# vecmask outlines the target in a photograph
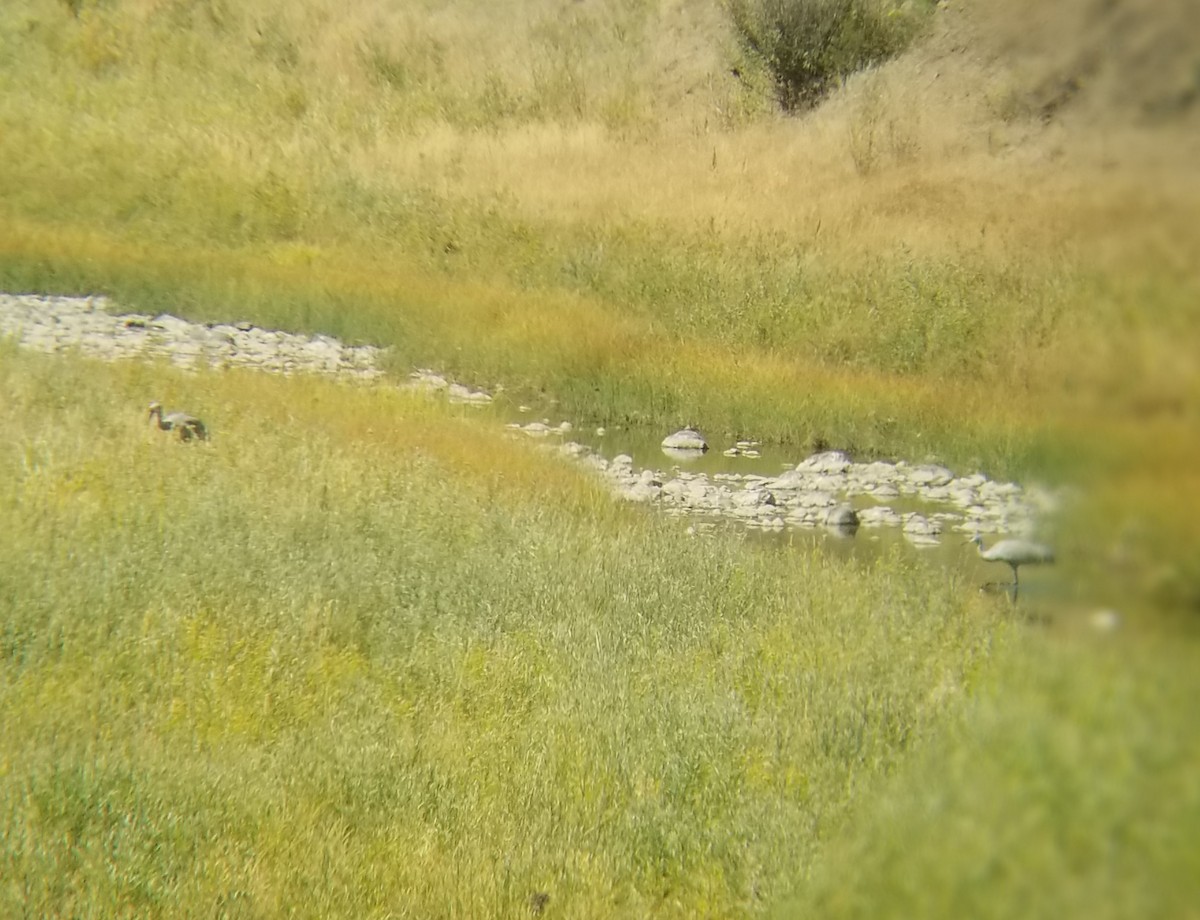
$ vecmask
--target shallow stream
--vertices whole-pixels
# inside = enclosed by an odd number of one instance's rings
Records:
[[[971,528],[961,521],[962,512],[946,502],[929,500],[915,494],[902,494],[879,498],[862,493],[842,497],[858,512],[883,505],[900,514],[917,513],[934,522],[945,516],[940,535],[907,534],[901,526],[862,526],[849,530],[828,526],[786,523],[781,527],[763,527],[716,512],[708,513],[655,503],[664,512],[680,516],[680,524],[696,533],[729,528],[768,551],[805,551],[816,546],[837,557],[856,559],[868,563],[897,554],[917,565],[936,567],[982,592],[1002,598],[1011,598],[1012,570],[1005,564],[984,561],[970,542]],[[795,468],[807,457],[803,451],[782,445],[752,444],[749,455],[728,456],[725,452],[736,445],[712,439],[709,450],[702,453],[664,451],[662,432],[643,428],[600,429],[574,425],[566,432],[546,418],[548,433],[530,432],[553,443],[574,442],[610,462],[623,454],[632,459],[631,478],[650,470],[658,483],[701,474],[710,482],[736,488],[768,482]],[[1023,566],[1018,599],[1023,610],[1064,609],[1073,597],[1069,583],[1051,566]],[[531,410],[513,415],[508,427],[528,425],[537,414]],[[998,529],[988,535],[989,545],[1013,533]]]
[[[864,464],[848,471],[797,470],[812,462],[800,448],[753,444],[736,457],[724,453],[736,445],[713,440],[707,453],[669,456],[661,448],[666,432],[641,428],[602,429],[535,422],[546,407],[505,410],[497,405],[498,417],[536,437],[571,448],[573,455],[605,478],[622,497],[681,516],[681,525],[701,534],[709,529],[731,528],[767,551],[796,551],[819,545],[828,552],[869,562],[895,552],[919,565],[937,566],[966,583],[1005,596],[1012,572],[1005,564],[984,562],[966,539],[974,529],[995,540],[1012,533],[1040,532],[1051,516],[1057,499],[1043,490],[987,481],[981,474],[956,475],[937,466],[882,465],[879,494],[872,482],[863,490]],[[329,336],[307,336],[256,327],[250,323],[200,324],[166,314],[156,316],[122,312],[104,297],[51,297],[23,294],[0,294],[0,334],[25,347],[52,352],[68,349],[109,360],[122,358],[167,359],[180,367],[249,367],[276,373],[314,373],[382,384],[381,349],[371,345],[349,346]],[[1020,608],[1066,608],[1070,588],[1058,566],[1025,569],[1020,592]],[[493,404],[492,394],[460,386],[431,371],[415,371],[407,385],[442,394],[452,401],[481,407]],[[862,525],[852,532],[822,526],[835,502],[848,502],[862,518]],[[858,476],[855,489],[844,495],[836,484]],[[918,483],[914,477],[922,472],[937,481]],[[962,496],[978,493],[976,506]]]

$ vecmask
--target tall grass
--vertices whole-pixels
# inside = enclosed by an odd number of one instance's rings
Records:
[[[684,295],[663,297],[662,311],[617,309],[612,300],[576,293],[536,294],[496,281],[486,283],[429,274],[403,262],[388,264],[354,251],[308,252],[285,247],[262,249],[241,257],[222,256],[227,274],[211,276],[213,252],[111,243],[75,233],[41,239],[13,242],[0,255],[0,276],[10,288],[41,288],[50,277],[69,288],[89,289],[72,263],[86,253],[85,278],[105,277],[103,286],[127,309],[186,312],[198,319],[252,319],[285,328],[319,330],[391,346],[399,370],[430,363],[487,386],[501,383],[519,399],[550,391],[567,413],[604,424],[645,423],[664,426],[697,416],[711,432],[753,432],[757,437],[796,443],[798,451],[817,443],[836,443],[867,454],[900,453],[921,457],[938,450],[945,459],[988,466],[995,474],[1019,469],[1030,447],[1005,440],[1015,424],[1042,425],[1034,401],[1020,394],[998,401],[990,391],[994,378],[956,382],[955,401],[947,402],[944,381],[898,380],[873,369],[868,361],[826,360],[812,354],[819,346],[785,331],[794,346],[763,349],[743,340],[733,317],[719,323],[732,334],[705,340],[702,319],[685,314]],[[835,319],[836,307],[817,301],[812,317],[800,321],[816,336],[823,322],[836,322],[846,338],[831,349],[848,354],[855,339],[891,353],[906,351],[918,331],[888,324],[899,336],[890,342],[868,328],[859,336],[852,315]],[[955,319],[936,315],[912,298],[908,304],[929,322],[932,338],[952,338]],[[29,253],[61,249],[61,253],[33,263]],[[678,304],[680,317],[665,315]]]
[[[797,897],[829,914],[984,904],[992,914],[1048,914],[1052,904],[1101,915],[1116,903],[1136,913],[1190,903],[1196,882],[1186,855],[1197,828],[1186,704],[1196,690],[1189,645],[1164,658],[1156,647],[1051,646],[997,599],[979,598],[961,578],[894,555],[868,565],[813,553],[767,553],[730,535],[696,541],[671,522],[619,508],[579,471],[446,406],[393,392],[235,373],[187,375],[168,369],[7,352],[0,363],[2,447],[0,689],[6,743],[0,758],[0,905],[11,915],[266,916],[517,916],[531,910],[564,916],[754,916]],[[153,395],[200,413],[213,429],[211,444],[182,444],[145,424],[143,405]],[[1023,866],[1055,897],[1024,901]]]
[[[688,915],[753,913],[812,853],[852,801],[955,708],[1012,630],[958,590],[895,558],[869,570],[816,555],[796,561],[722,539],[696,542],[672,525],[624,513],[564,463],[414,398],[311,381],[277,381],[246,375],[184,377],[148,367],[108,367],[6,353],[4,431],[2,684],[5,741],[1,790],[5,913],[189,916],[213,914],[510,916],[545,891],[556,914]],[[143,424],[146,397],[185,403],[212,426],[210,445],[184,445]]]
[[[174,260],[179,249],[197,249],[189,273],[221,279],[216,290],[180,291],[181,307],[203,314],[246,309],[285,325],[342,324],[358,293],[309,275],[309,264],[370,256],[351,271],[376,273],[381,262],[438,279],[464,280],[537,305],[528,315],[499,309],[479,332],[510,344],[505,371],[558,387],[537,365],[545,342],[518,330],[554,329],[553,313],[573,315],[573,294],[593,300],[605,324],[633,316],[638,337],[733,346],[748,364],[782,357],[818,374],[848,370],[981,385],[1057,406],[1064,390],[1167,393],[1167,401],[1196,397],[1193,323],[1196,183],[1146,167],[1105,176],[1098,196],[1077,175],[1012,163],[939,136],[945,124],[904,124],[906,153],[859,176],[862,156],[878,161],[874,133],[894,134],[897,115],[917,105],[906,70],[874,75],[862,94],[839,100],[800,126],[765,121],[732,132],[707,123],[726,82],[722,25],[685,6],[671,12],[627,2],[568,12],[531,0],[501,12],[473,2],[442,12],[383,13],[366,3],[333,13],[323,4],[124,3],[79,5],[76,16],[49,0],[24,0],[7,8],[0,26],[7,64],[0,113],[6,168],[0,176],[11,284],[105,287],[140,270],[139,246]],[[569,117],[558,103],[538,103],[539,48],[552,58],[577,62],[578,75],[552,81],[591,96],[617,83],[610,68],[625,56],[645,126],[630,134],[589,108]],[[421,309],[407,302],[394,311],[414,318],[380,337],[410,341],[415,326],[439,342],[452,335],[459,312],[429,286]],[[260,283],[236,269],[238,249],[246,261],[280,261],[273,278],[290,282],[295,311],[265,306]],[[121,243],[103,255],[72,249],[65,228],[80,225]],[[595,357],[616,376],[637,373],[631,362],[600,348]],[[491,373],[500,356],[468,355],[454,369]],[[1112,353],[1136,342],[1137,373],[1129,373]],[[647,62],[666,48],[671,64],[658,74]],[[521,100],[526,109],[492,108],[497,95]],[[499,74],[533,80],[496,90]],[[498,15],[515,28],[497,31]]]
[[[0,342],[0,913],[55,916],[606,916],[1187,914],[1195,902],[1194,648],[1176,622],[1166,649],[1153,636],[1112,642],[1053,636],[950,575],[893,556],[873,565],[759,551],[728,534],[702,541],[616,506],[583,474],[448,409],[388,390],[28,356]],[[1089,499],[1060,530],[1059,553],[1111,603],[1197,609],[1197,278],[1195,131],[1185,116],[1163,120],[1161,105],[1189,98],[1188,53],[1141,55],[1189,11],[1114,23],[1127,9],[1027,3],[939,9],[922,49],[858,78],[802,121],[774,115],[770,75],[743,56],[715,3],[444,3],[11,0],[0,7],[0,288],[112,293],[123,307],[316,331],[391,345],[397,369],[428,363],[520,398],[553,398],[574,419],[704,427],[811,447],[826,445],[1078,482]],[[215,431],[211,446],[179,445],[143,424],[149,398],[197,411]],[[1095,11],[1094,29],[1030,30],[1028,16],[1058,24]],[[1105,109],[1109,61],[1124,81]],[[1081,34],[1079,49],[1046,39]]]
[[[1027,648],[1006,673],[1006,681],[967,706],[961,721],[898,772],[841,835],[830,841],[819,868],[801,895],[779,910],[778,916],[890,917],[1132,916],[1194,916],[1200,866],[1193,844],[1200,832],[1200,794],[1184,773],[1199,753],[1194,732],[1182,730],[1180,700],[1192,690],[1193,649],[1179,650],[1156,640],[1139,649]]]

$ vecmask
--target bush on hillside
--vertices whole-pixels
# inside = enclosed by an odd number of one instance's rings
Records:
[[[737,38],[746,53],[762,61],[772,76],[778,101],[785,111],[798,111],[813,107],[845,76],[898,54],[912,41],[921,17],[910,5],[901,6],[886,0],[723,0]]]

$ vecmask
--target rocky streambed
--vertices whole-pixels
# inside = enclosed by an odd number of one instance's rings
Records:
[[[667,436],[658,451],[667,463],[639,465],[629,453],[618,453],[609,460],[596,445],[604,441],[602,428],[588,445],[575,439],[581,435],[568,421],[555,426],[546,421],[508,424],[510,430],[561,445],[559,449],[602,475],[617,494],[628,501],[658,505],[668,514],[697,516],[700,526],[723,519],[764,531],[825,527],[846,537],[859,528],[897,528],[910,543],[919,546],[936,546],[944,533],[1030,533],[1040,517],[1056,511],[1061,498],[1050,490],[991,480],[981,473],[959,476],[940,464],[910,464],[906,461],[857,463],[842,451],[824,451],[796,463],[783,464],[779,473],[738,472],[739,458],[758,459],[761,451],[744,440],[721,452],[720,472],[701,472],[687,469],[709,449],[677,447],[685,435],[707,445],[700,433],[690,429]]]
[[[929,464],[912,465],[904,461],[857,463],[838,450],[813,455],[775,475],[729,472],[706,474],[674,466],[666,469],[638,468],[630,455],[621,454],[609,459],[578,442],[566,441],[560,449],[599,472],[625,500],[657,505],[670,514],[695,516],[700,528],[722,519],[735,521],[748,528],[770,531],[825,527],[841,536],[850,536],[859,528],[895,528],[915,546],[937,546],[945,535],[955,534],[958,543],[968,534],[1033,533],[1041,518],[1056,511],[1061,498],[1049,490],[993,481],[980,473],[960,477],[941,465]]]
[[[636,465],[629,453],[605,458],[601,449],[572,438],[574,430],[569,423],[513,422],[509,427],[520,435],[546,439],[599,475],[625,500],[657,506],[667,513],[694,516],[700,529],[722,519],[762,530],[827,527],[849,534],[857,527],[898,529],[914,545],[937,545],[946,533],[1028,533],[1041,517],[1056,510],[1059,497],[1048,490],[989,480],[981,473],[958,475],[941,465],[898,462],[857,463],[836,450],[813,455],[772,475],[736,471],[738,457],[758,457],[758,451],[740,442],[722,453],[730,459],[728,470],[712,473],[688,471],[685,463]],[[84,355],[109,360],[127,358],[164,359],[179,367],[247,367],[280,374],[314,373],[371,384],[383,383],[383,349],[372,345],[349,345],[326,335],[307,336],[260,328],[248,323],[194,323],[172,315],[119,312],[108,298],[0,294],[0,337],[12,337],[20,346],[47,352],[75,350]],[[492,394],[455,383],[431,370],[416,370],[405,385],[438,393],[455,402],[483,406],[492,403]],[[679,457],[670,447],[663,458]]]
[[[348,346],[329,336],[309,337],[258,328],[249,323],[221,324],[192,323],[169,314],[113,313],[111,301],[104,297],[52,297],[0,294],[0,335],[12,336],[23,347],[49,352],[74,349],[83,355],[111,360],[123,358],[163,358],[178,366],[191,368],[201,363],[215,368],[242,366],[280,373],[310,372],[369,380],[383,376],[379,364],[381,350],[373,346]]]

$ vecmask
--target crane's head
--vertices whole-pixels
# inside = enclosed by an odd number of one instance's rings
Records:
[[[975,545],[982,550],[983,546],[983,537],[977,532],[970,537],[964,540],[964,544],[970,543]]]
[[[153,416],[157,412],[161,412],[163,407],[161,403],[157,401],[154,401],[149,404],[148,409],[148,416]]]

